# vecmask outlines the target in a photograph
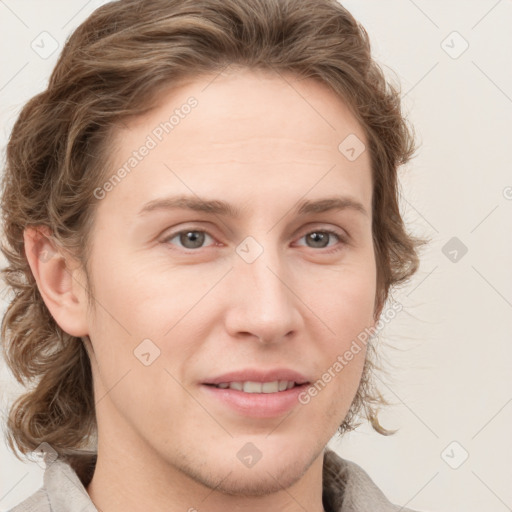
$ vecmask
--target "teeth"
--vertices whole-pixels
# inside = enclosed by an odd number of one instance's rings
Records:
[[[263,389],[263,384],[261,383],[248,381],[243,383],[243,391],[247,393],[262,393]],[[272,383],[266,383],[264,384],[268,384],[272,385]]]
[[[232,389],[249,393],[273,393],[287,390],[292,388],[296,385],[294,381],[277,381],[260,383],[262,382],[244,381],[246,382],[231,382],[219,383],[216,387],[223,389]]]
[[[233,383],[228,383],[228,387],[231,389],[236,389],[234,390],[242,391],[243,389],[242,383],[240,382],[231,382]]]
[[[278,387],[279,391],[283,391],[287,389],[287,386],[288,382],[286,381],[279,381],[279,385]]]
[[[262,383],[261,389],[262,388],[262,393],[274,393],[279,391],[279,381],[276,381],[272,382]]]

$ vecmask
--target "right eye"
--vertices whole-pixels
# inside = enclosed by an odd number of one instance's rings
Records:
[[[161,241],[165,243],[171,243],[173,246],[172,240],[177,239],[181,245],[182,248],[192,250],[202,248],[206,237],[209,237],[213,239],[213,237],[203,230],[187,229],[173,233]]]

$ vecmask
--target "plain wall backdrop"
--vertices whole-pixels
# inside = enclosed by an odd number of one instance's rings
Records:
[[[400,80],[404,109],[415,128],[420,146],[416,158],[402,169],[402,212],[412,233],[433,239],[423,252],[420,270],[409,284],[392,294],[405,308],[381,332],[383,358],[387,361],[388,376],[379,375],[381,392],[394,404],[380,415],[383,426],[400,429],[393,437],[378,436],[367,424],[330,444],[343,457],[353,460],[364,468],[393,503],[424,511],[500,512],[512,509],[511,467],[512,453],[512,375],[512,176],[510,159],[512,115],[512,2],[508,0],[351,0],[342,2],[367,29],[371,37],[374,54],[391,80]],[[67,37],[103,1],[71,0],[0,0],[0,112],[2,159],[10,130],[23,104],[43,88]],[[7,511],[42,485],[43,469],[33,462],[20,463],[0,439],[0,511]],[[2,360],[0,364],[1,420],[4,424],[8,404],[20,390]],[[2,314],[6,305],[6,292],[2,285]]]

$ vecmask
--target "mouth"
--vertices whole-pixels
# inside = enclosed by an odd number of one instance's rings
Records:
[[[202,383],[201,388],[207,400],[211,402],[213,407],[217,407],[226,414],[254,418],[274,418],[284,415],[300,405],[300,396],[310,384],[311,378],[293,369],[282,367],[280,368],[247,368],[224,373],[208,379]]]
[[[280,380],[265,382],[247,381],[243,381],[223,382],[216,384],[210,384],[206,383],[205,385],[221,389],[230,389],[245,393],[259,394],[264,393],[264,394],[279,393],[298,387],[306,386],[308,382],[299,383],[294,381]]]
[[[201,387],[207,401],[211,401],[213,407],[219,407],[223,414],[234,414],[238,417],[243,417],[262,420],[280,417],[301,406],[300,397],[309,385],[309,382],[300,382],[289,380],[277,380],[275,381],[233,381],[213,383],[203,383]]]

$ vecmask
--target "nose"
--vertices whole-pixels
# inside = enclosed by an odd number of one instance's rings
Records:
[[[276,251],[272,251],[267,248],[263,250],[262,254],[250,263],[237,255],[234,259],[234,267],[229,276],[229,295],[226,302],[227,308],[225,319],[227,332],[234,338],[252,338],[266,344],[275,344],[289,339],[300,330],[302,319],[300,308],[302,303],[294,291],[297,281]]]

